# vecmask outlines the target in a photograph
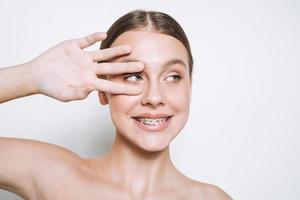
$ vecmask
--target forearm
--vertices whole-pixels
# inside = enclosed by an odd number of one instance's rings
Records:
[[[0,103],[1,103],[18,98],[38,93],[36,88],[34,84],[34,82],[30,68],[29,63],[19,65],[10,67],[2,68],[0,68]]]

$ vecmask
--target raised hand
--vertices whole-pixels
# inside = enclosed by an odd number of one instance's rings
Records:
[[[106,39],[106,33],[95,33],[82,38],[69,40],[67,40],[57,45],[48,50],[28,63],[28,66],[31,71],[33,83],[38,93],[43,94],[64,102],[86,98],[91,91],[98,90],[109,93],[135,95],[140,93],[142,89],[135,85],[124,84],[98,78],[103,75],[129,73],[143,71],[143,63],[138,62],[120,63],[115,63],[105,62],[115,57],[128,54],[132,51],[129,46],[118,46],[101,50],[91,51],[92,52],[83,51],[83,49],[92,45],[97,42]]]

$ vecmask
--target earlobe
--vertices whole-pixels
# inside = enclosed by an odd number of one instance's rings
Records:
[[[108,103],[107,97],[106,96],[104,92],[99,91],[98,94],[100,102],[102,105],[107,105]]]

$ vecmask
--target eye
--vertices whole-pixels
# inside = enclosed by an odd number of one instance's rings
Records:
[[[173,75],[166,77],[167,81],[176,81],[176,82],[182,79],[182,77],[178,75]]]
[[[128,76],[126,76],[125,75],[124,80],[133,81],[135,81],[142,80],[141,76],[138,74],[132,74]]]

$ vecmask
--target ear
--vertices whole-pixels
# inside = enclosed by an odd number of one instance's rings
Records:
[[[107,105],[108,104],[108,100],[105,93],[100,91],[98,93],[100,103],[103,105]]]
[[[190,103],[192,100],[192,90],[193,92],[192,87],[193,83],[192,85],[193,80],[191,76],[190,81]]]

